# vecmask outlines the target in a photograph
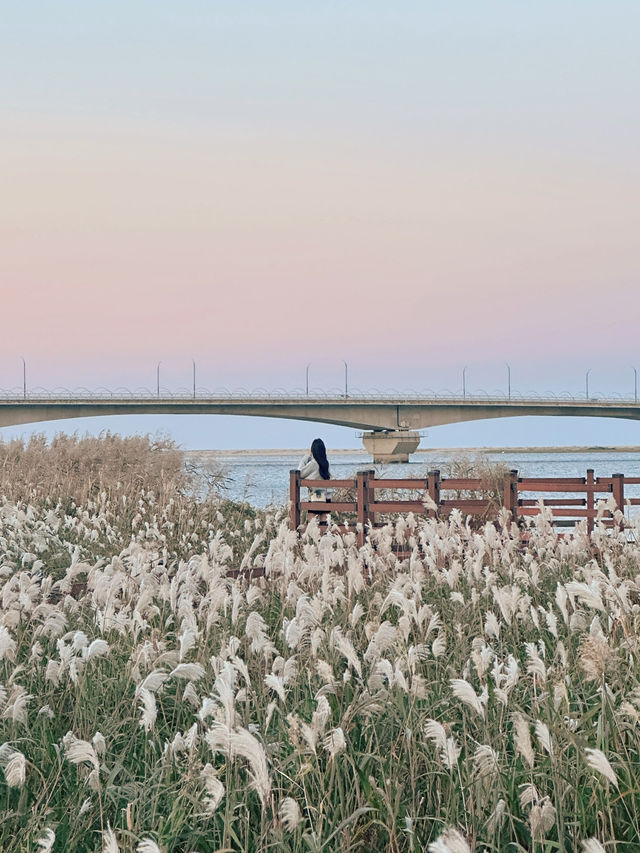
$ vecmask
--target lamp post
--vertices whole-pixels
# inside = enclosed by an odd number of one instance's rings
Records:
[[[466,376],[467,366],[465,366],[462,371],[462,380],[463,396],[463,400],[466,399]]]
[[[588,402],[589,396],[589,375],[591,371],[592,370],[588,369],[585,374],[585,384],[586,398]]]
[[[510,366],[507,362],[506,365],[507,370],[508,386],[508,399],[510,402],[511,398],[511,370]]]
[[[348,366],[346,360],[343,359],[344,369],[344,376],[345,390],[344,397],[347,398],[348,396]]]
[[[192,359],[193,371],[193,397],[195,400],[196,394],[196,364],[194,359]]]
[[[162,362],[160,360],[157,365],[156,373],[157,375],[157,396],[159,399],[160,395],[160,366]]]
[[[311,365],[311,361],[306,365],[305,376],[306,377],[305,382],[306,395],[308,398],[309,394],[309,370]]]
[[[25,359],[21,355],[21,359],[23,363],[23,397],[25,400],[27,395],[26,374],[26,363]]]
[[[634,402],[637,403],[638,401],[638,373],[637,368],[633,367],[634,375]]]

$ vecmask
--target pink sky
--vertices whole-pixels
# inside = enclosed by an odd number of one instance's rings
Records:
[[[633,358],[638,317],[638,176],[621,167],[542,152],[465,151],[463,147],[427,152],[389,140],[270,138],[259,147],[242,135],[165,130],[156,135],[134,126],[66,122],[63,127],[41,119],[3,124],[9,141],[0,228],[3,244],[0,266],[5,316],[13,318],[2,334],[2,383],[11,383],[11,361],[23,354],[41,374],[40,384],[107,381],[125,365],[144,373],[147,363],[195,358],[204,366],[232,363],[229,375],[251,384],[253,365],[273,369],[274,385],[287,378],[292,362],[303,368],[310,357],[327,350],[352,362],[366,384],[375,385],[377,370],[388,376],[405,363],[421,366],[442,360],[443,377],[451,365],[510,360],[518,364],[534,359],[543,370],[564,358],[591,366],[593,354],[614,346],[614,358]]]
[[[154,386],[158,361],[166,387],[189,386],[193,358],[202,387],[302,387],[308,362],[317,387],[340,386],[344,358],[355,388],[456,389],[465,365],[470,388],[502,389],[508,361],[517,389],[582,391],[587,368],[597,389],[630,392],[640,317],[639,55],[633,34],[639,8],[622,0],[589,4],[577,18],[571,0],[527,6],[491,0],[485,7],[409,3],[403,15],[380,2],[302,9],[288,0],[269,15],[255,2],[206,6],[188,0],[179,11],[165,4],[115,2],[107,12],[66,1],[36,17],[15,6],[0,38],[0,71],[10,83],[0,104],[0,286],[4,321],[0,344],[0,388],[20,386],[24,356],[30,386]]]

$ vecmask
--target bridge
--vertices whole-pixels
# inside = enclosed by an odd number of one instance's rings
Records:
[[[640,420],[640,404],[636,398],[612,397],[603,398],[492,396],[437,394],[430,396],[407,394],[390,395],[353,393],[338,395],[275,393],[199,393],[105,392],[72,392],[56,393],[44,392],[6,393],[0,397],[0,427],[65,419],[101,416],[155,414],[210,414],[282,418],[332,424],[363,430],[363,444],[376,461],[404,461],[419,446],[420,436],[418,430],[441,425],[484,419],[524,416],[562,416],[618,418]]]

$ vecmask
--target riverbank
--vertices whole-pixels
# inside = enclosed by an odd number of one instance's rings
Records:
[[[453,454],[532,454],[601,453],[640,453],[640,446],[606,446],[592,445],[590,446],[541,446],[521,447],[517,446],[493,447],[482,446],[478,447],[455,447],[451,448],[431,447],[420,448],[415,452],[415,456],[437,453],[452,455]],[[207,455],[216,456],[278,456],[303,454],[309,451],[305,448],[261,449],[249,448],[251,449],[233,449],[229,450],[211,449],[188,450],[184,452],[186,457]],[[331,448],[330,455],[370,457],[369,453],[363,449],[337,449]]]

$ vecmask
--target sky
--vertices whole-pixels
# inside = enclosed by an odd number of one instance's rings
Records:
[[[508,363],[515,393],[583,393],[587,369],[593,394],[633,394],[640,312],[640,53],[637,49],[640,9],[637,0],[401,2],[241,2],[79,2],[44,0],[38,4],[7,4],[0,19],[0,292],[3,322],[0,344],[0,389],[21,388],[24,358],[29,388],[156,388],[157,370],[167,391],[190,388],[195,361],[198,389],[304,389],[308,364],[311,389],[341,390],[345,361],[353,390],[457,391],[466,366],[467,390],[505,393]],[[166,431],[186,447],[299,447],[318,434],[338,448],[360,445],[352,430],[276,420],[152,416],[37,424],[35,431]],[[430,430],[423,445],[640,444],[640,423],[556,418],[479,422]],[[0,438],[30,433],[30,427],[0,429]]]

